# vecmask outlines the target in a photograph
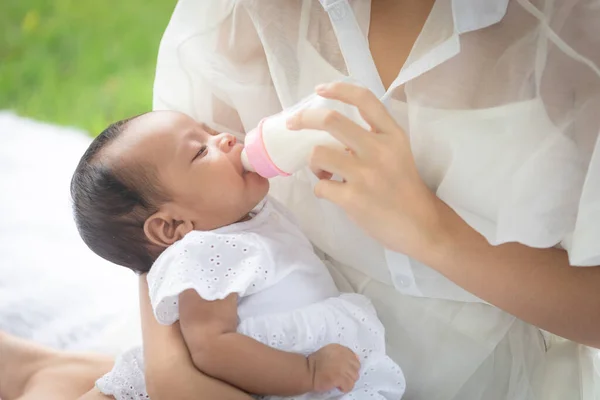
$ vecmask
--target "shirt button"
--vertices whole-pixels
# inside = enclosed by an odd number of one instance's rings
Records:
[[[404,289],[408,288],[412,285],[412,281],[411,278],[405,275],[399,274],[400,275],[396,275],[395,283],[398,288],[402,288]]]

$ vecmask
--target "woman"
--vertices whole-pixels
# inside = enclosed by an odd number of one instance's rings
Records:
[[[260,119],[296,103],[320,83],[335,81],[350,72],[378,95],[344,84],[326,87],[323,94],[357,105],[376,133],[368,133],[335,114],[324,111],[303,112],[293,123],[296,128],[325,128],[349,147],[350,153],[316,149],[310,167],[323,179],[333,173],[341,179],[319,181],[308,169],[292,177],[273,181],[272,194],[296,213],[308,235],[329,263],[339,285],[370,296],[387,330],[389,353],[404,369],[408,385],[406,399],[592,399],[600,396],[599,358],[591,347],[600,347],[600,244],[600,146],[597,139],[600,128],[600,1],[502,0],[483,3],[475,0],[353,1],[347,8],[344,1],[212,1],[180,0],[161,44],[155,87],[155,108],[178,109],[218,129],[241,133],[255,127]],[[201,380],[180,379],[195,372],[186,364],[185,351],[156,354],[166,335],[175,350],[181,341],[179,332],[149,324],[146,314],[147,381],[153,398],[185,398]],[[207,390],[227,390],[206,379]]]
[[[317,148],[312,159],[312,168],[335,173],[347,182],[318,181],[309,170],[273,182],[272,194],[293,210],[313,242],[331,262],[333,274],[371,298],[386,326],[390,353],[407,373],[407,398],[448,399],[474,399],[585,398],[593,387],[593,351],[576,343],[600,347],[599,307],[600,253],[600,175],[598,136],[600,129],[600,3],[596,1],[449,1],[353,1],[350,9],[331,1],[274,1],[202,2],[180,1],[161,44],[155,89],[155,108],[176,108],[225,131],[243,132],[253,128],[260,119],[292,105],[313,91],[316,84],[338,80],[349,70],[384,101],[388,112],[383,111],[374,97],[342,85],[330,90],[330,95],[358,105],[378,134],[372,136],[332,113],[314,111],[302,113],[296,127],[327,129],[353,150],[352,156]],[[361,39],[366,36],[372,57],[361,49]]]

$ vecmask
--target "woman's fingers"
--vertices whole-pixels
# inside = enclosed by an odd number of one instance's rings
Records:
[[[375,132],[391,133],[398,130],[396,123],[383,104],[369,89],[344,82],[336,82],[317,86],[316,93],[323,97],[341,101],[347,104],[356,106],[365,120],[372,128]]]
[[[323,199],[328,200],[341,206],[347,204],[349,196],[348,187],[345,182],[341,182],[330,180],[321,180],[314,186],[314,192],[317,197]]]
[[[288,128],[294,130],[309,129],[322,130],[328,132],[347,147],[359,155],[364,155],[372,147],[371,144],[374,139],[373,135],[358,125],[348,118],[336,111],[325,109],[317,108],[302,110],[288,119],[287,124]]]
[[[319,179],[324,180],[328,180],[332,178],[333,176],[333,174],[329,172],[321,170],[321,169],[311,167],[311,169],[314,175]]]
[[[339,149],[332,148],[321,146],[316,146],[313,151],[310,160],[310,166],[313,171],[324,171],[324,176],[329,175],[327,179],[334,175],[338,175],[346,179],[353,175],[353,172],[356,167],[356,163],[352,159],[352,155]]]

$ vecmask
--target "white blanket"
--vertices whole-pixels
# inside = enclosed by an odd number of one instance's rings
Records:
[[[69,187],[71,176],[78,161],[91,139],[82,131],[39,123],[19,117],[9,112],[0,112],[0,329],[27,338],[58,348],[96,350],[115,353],[138,341],[140,336],[137,306],[137,281],[134,274],[101,259],[91,252],[79,237],[71,215]]]

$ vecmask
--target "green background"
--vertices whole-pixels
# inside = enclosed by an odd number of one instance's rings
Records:
[[[12,109],[20,115],[54,123],[82,128],[95,135],[111,122],[149,110],[151,106],[152,85],[159,42],[176,2],[169,0],[0,0],[0,109]]]

